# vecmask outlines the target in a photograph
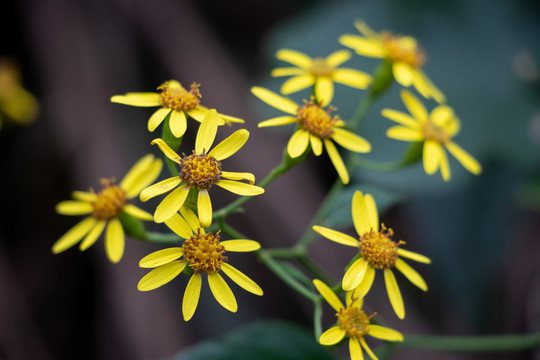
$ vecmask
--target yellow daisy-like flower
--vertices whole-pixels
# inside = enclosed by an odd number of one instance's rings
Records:
[[[123,255],[125,244],[124,231],[118,216],[125,213],[142,220],[152,220],[152,215],[145,211],[129,203],[128,200],[137,196],[141,191],[158,177],[162,168],[162,161],[149,154],[140,159],[129,171],[118,186],[114,184],[114,179],[102,179],[103,188],[99,193],[78,191],[73,192],[73,200],[60,202],[56,207],[57,212],[64,215],[82,215],[89,214],[89,216],[77,224],[56,241],[52,248],[54,255],[62,252],[80,242],[79,250],[84,251],[94,244],[105,229],[105,246],[107,255],[111,262],[116,263],[120,261]]]
[[[221,161],[233,155],[244,145],[249,136],[249,132],[243,128],[237,131],[210,150],[214,141],[218,126],[218,113],[212,108],[205,116],[199,128],[196,138],[195,149],[191,155],[181,157],[174,151],[161,139],[154,139],[151,144],[157,144],[166,157],[180,165],[179,175],[167,179],[150,186],[141,192],[140,199],[144,202],[156,196],[175,189],[163,199],[156,209],[154,215],[154,221],[160,223],[168,219],[175,214],[184,203],[191,189],[196,189],[198,193],[197,205],[199,218],[203,227],[210,226],[212,219],[212,206],[208,190],[214,185],[221,187],[236,194],[244,196],[252,196],[264,193],[264,189],[254,185],[255,179],[254,175],[250,173],[221,171]]]
[[[364,195],[359,191],[355,191],[352,202],[352,217],[355,229],[359,236],[358,239],[343,233],[327,228],[319,226],[313,226],[314,230],[328,239],[341,244],[357,248],[361,257],[352,264],[346,272],[342,281],[342,288],[347,291],[355,289],[356,296],[361,297],[365,296],[371,287],[375,276],[375,272],[378,268],[383,271],[387,292],[392,306],[397,316],[402,319],[406,316],[401,294],[392,270],[394,267],[415,285],[424,291],[427,291],[427,286],[423,278],[401,258],[405,258],[422,263],[430,264],[431,260],[423,255],[400,248],[402,241],[396,242],[392,241],[393,231],[382,224],[379,229],[378,214],[374,198],[369,194]]]
[[[392,72],[397,82],[406,87],[413,86],[426,98],[432,98],[441,103],[445,101],[445,96],[429,79],[422,70],[426,56],[413,37],[407,36],[395,35],[389,32],[385,31],[378,33],[369,28],[365,22],[358,20],[354,24],[363,36],[348,34],[340,36],[339,41],[342,45],[352,48],[357,54],[368,57],[378,58],[382,58],[391,62],[392,66]]]
[[[426,174],[432,175],[440,168],[443,181],[449,181],[451,176],[447,156],[444,149],[448,150],[467,170],[476,175],[481,173],[483,167],[468,153],[451,140],[457,135],[461,127],[460,122],[451,107],[444,105],[437,106],[429,114],[421,102],[408,91],[403,90],[400,97],[411,115],[389,109],[382,110],[382,115],[400,124],[387,129],[387,136],[397,140],[416,142],[423,141],[423,163]]]
[[[375,338],[388,341],[403,341],[403,335],[398,331],[385,327],[379,325],[371,324],[370,320],[375,314],[369,316],[362,310],[363,298],[357,295],[355,291],[348,291],[346,295],[346,305],[345,307],[337,296],[326,284],[316,278],[313,283],[319,292],[336,312],[337,321],[337,325],[327,330],[320,336],[319,341],[322,345],[328,346],[337,344],[345,337],[349,337],[349,348],[351,360],[363,360],[363,356],[362,347],[373,360],[377,360],[377,358],[364,339],[364,335],[369,335]]]
[[[312,100],[300,106],[291,100],[262,87],[251,87],[252,93],[267,104],[291,115],[273,118],[259,123],[257,127],[265,127],[286,125],[296,122],[299,126],[288,142],[287,149],[290,158],[300,157],[310,146],[316,156],[321,155],[324,146],[343,183],[347,184],[349,180],[349,175],[345,165],[337,149],[332,140],[348,150],[359,153],[368,153],[371,149],[371,145],[367,140],[344,128],[345,124],[337,115],[331,116],[332,107],[326,111]]]
[[[298,51],[287,49],[281,49],[276,54],[277,58],[296,66],[296,67],[275,68],[271,73],[272,77],[293,76],[284,82],[281,88],[281,92],[286,95],[314,86],[315,98],[320,105],[327,106],[332,101],[334,92],[334,82],[343,84],[354,88],[365,89],[371,82],[371,76],[355,69],[347,68],[338,68],[341,64],[349,60],[351,56],[350,52],[346,50],[341,50],[334,52],[325,58],[312,58]]]
[[[226,309],[232,312],[237,312],[237,303],[233,293],[219,272],[223,271],[227,276],[245,290],[259,296],[263,295],[262,289],[251,279],[227,262],[227,256],[224,256],[225,252],[251,252],[259,249],[260,245],[257,241],[242,239],[220,241],[219,233],[215,234],[210,232],[206,233],[199,222],[196,215],[187,207],[181,207],[182,217],[177,213],[165,222],[175,233],[186,239],[182,246],[164,249],[150,254],[140,261],[139,266],[145,268],[155,268],[142,278],[138,284],[138,290],[143,291],[148,291],[159,287],[171,281],[183,271],[188,265],[194,272],[188,283],[184,294],[182,308],[184,320],[187,321],[191,319],[196,309],[200,295],[202,280],[202,273],[206,273],[210,289],[216,300]]]
[[[201,96],[199,89],[199,84],[193,83],[189,92],[176,80],[169,80],[158,87],[159,93],[128,93],[124,95],[116,95],[111,97],[111,102],[140,107],[148,107],[161,106],[161,108],[154,112],[151,116],[148,122],[148,129],[151,133],[161,124],[166,117],[170,114],[169,126],[172,133],[175,137],[182,137],[186,131],[187,125],[186,117],[188,116],[200,122],[203,120],[209,109],[199,104]],[[218,124],[222,125],[226,123],[243,123],[244,120],[224,114],[218,114]]]

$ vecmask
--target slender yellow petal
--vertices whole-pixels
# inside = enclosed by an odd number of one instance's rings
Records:
[[[298,105],[290,99],[283,97],[267,89],[260,87],[252,87],[251,92],[261,100],[269,105],[287,113],[296,116],[298,108]]]
[[[164,154],[166,156],[171,160],[179,164],[180,164],[180,156],[173,150],[168,146],[166,142],[159,138],[155,139],[151,142],[152,146],[157,144],[160,149]]]
[[[369,357],[373,360],[378,360],[378,359],[374,353],[365,341],[363,337],[360,337],[359,340],[360,343],[364,349],[368,354]]]
[[[421,69],[416,69],[415,73],[414,84],[415,87],[418,88],[420,84],[425,88],[428,96],[426,97],[435,99],[438,103],[444,103],[446,100],[445,96],[433,83]]]
[[[139,267],[144,268],[156,268],[163,265],[170,263],[180,258],[183,254],[182,247],[173,247],[156,251],[148,255],[141,259],[139,263]]]
[[[318,77],[315,82],[315,87],[314,91],[315,93],[315,97],[319,103],[323,106],[329,105],[333,98],[334,94],[334,87],[333,83],[331,79],[326,77]]]
[[[177,276],[181,273],[187,264],[187,261],[183,260],[176,260],[178,261],[173,261],[160,266],[146,274],[139,282],[137,286],[139,291],[149,291],[157,288],[173,280]]]
[[[349,340],[349,349],[351,360],[362,360],[364,359],[362,350],[359,342],[357,338],[353,337],[352,336]]]
[[[346,306],[349,307],[351,306],[357,308],[357,309],[361,309],[363,304],[363,297],[361,297],[358,293],[357,288],[354,289],[354,290],[346,292]]]
[[[164,221],[167,226],[175,233],[184,239],[189,239],[192,235],[192,229],[186,220],[176,212],[172,217]]]
[[[124,177],[120,183],[119,186],[125,191],[128,198],[132,198],[134,196],[130,196],[133,191],[134,185],[139,182],[138,179],[142,176],[148,172],[149,168],[151,168],[153,164],[159,164],[158,165],[162,164],[161,160],[157,159],[151,154],[147,154],[136,162],[130,169]],[[152,179],[141,188],[141,190],[148,185],[155,179]],[[159,170],[161,170],[161,166],[159,166]],[[160,174],[158,173],[156,177]]]
[[[325,331],[319,338],[319,343],[327,346],[334,345],[338,343],[344,338],[346,334],[345,330],[338,326],[335,326]]]
[[[343,35],[339,37],[339,42],[343,45],[351,48],[356,51],[357,54],[368,57],[379,58],[383,58],[385,55],[384,49],[381,43],[355,35]]]
[[[326,59],[326,63],[331,66],[336,67],[340,66],[340,65],[349,60],[352,56],[351,52],[347,50],[339,50],[330,54]]]
[[[349,175],[346,167],[337,149],[331,140],[327,139],[323,139],[325,146],[331,161],[333,164],[341,180],[345,185],[349,183]]]
[[[323,149],[323,145],[322,140],[318,137],[312,134],[309,134],[309,139],[311,147],[313,151],[316,156],[320,156],[322,153]]]
[[[405,316],[405,312],[403,300],[396,280],[392,270],[387,268],[388,269],[384,269],[384,275],[385,283],[389,299],[394,310],[397,316],[402,320]]]
[[[422,290],[427,292],[428,288],[425,281],[419,273],[411,267],[403,260],[398,258],[395,265],[396,269],[400,271],[409,281]]]
[[[229,115],[218,113],[218,117],[219,121],[218,120],[218,125],[222,125],[232,123],[243,123],[245,122],[243,119]]]
[[[211,200],[207,189],[200,189],[199,191],[197,205],[199,221],[200,221],[201,227],[205,228],[210,226],[212,222],[212,207]]]
[[[149,119],[148,122],[147,126],[149,131],[152,132],[163,122],[166,117],[171,111],[171,109],[165,108],[160,108],[153,113]]]
[[[427,257],[418,253],[407,250],[398,247],[397,251],[398,255],[405,258],[418,262],[428,264],[432,263],[431,262],[431,260]]]
[[[106,220],[100,219],[102,220],[98,220],[94,227],[92,229],[86,236],[81,243],[79,247],[80,251],[84,251],[94,244],[102,233],[104,229],[107,222]]]
[[[379,39],[380,35],[376,32],[371,29],[363,20],[355,20],[354,24],[355,26],[359,31],[362,35],[369,39]]]
[[[402,62],[394,62],[392,65],[392,70],[394,77],[397,82],[403,86],[408,87],[412,85],[413,81],[413,73],[411,69],[410,65]]]
[[[97,220],[92,217],[88,217],[78,223],[61,237],[56,241],[52,248],[52,252],[55,254],[62,252],[73,246],[77,243],[94,227],[97,222]]]
[[[298,129],[293,135],[290,139],[287,146],[287,150],[290,157],[293,158],[300,157],[298,156],[302,155],[307,148],[309,144],[309,134],[306,130],[302,129]]]
[[[301,75],[308,73],[308,71],[307,70],[295,67],[287,67],[285,68],[276,68],[271,71],[271,76],[274,77],[290,76]]]
[[[83,201],[77,201],[69,200],[67,201],[63,201],[57,204],[55,209],[57,213],[64,215],[84,215],[89,214],[93,212],[94,208],[91,203]]]
[[[257,186],[235,181],[227,180],[221,180],[215,185],[217,185],[225,189],[238,195],[245,196],[252,196],[259,195],[264,193],[264,188]]]
[[[205,107],[199,105],[195,108],[188,111],[187,110],[187,115],[189,115],[189,116],[197,121],[202,123],[206,115],[209,110]]]
[[[423,151],[423,163],[425,172],[430,175],[435,173],[439,167],[443,151],[439,143],[432,140],[426,140],[424,144]]]
[[[293,123],[294,123],[298,120],[294,117],[290,116],[280,116],[282,117],[277,117],[260,122],[258,125],[259,128],[266,127],[278,126],[287,125]]]
[[[120,220],[116,218],[112,218],[108,223],[105,235],[105,244],[106,252],[108,257],[111,262],[116,263],[120,261],[122,257],[124,252],[125,243],[124,232]]]
[[[424,140],[424,135],[419,129],[415,129],[407,127],[397,125],[393,126],[387,130],[386,135],[390,138],[403,141],[413,142],[420,141]]]
[[[376,231],[378,230],[378,222],[376,228],[372,227],[371,222],[370,215],[367,208],[363,195],[361,191],[355,191],[352,201],[351,208],[353,224],[357,233],[360,237],[364,234],[370,232],[372,229]]]
[[[378,213],[375,201],[371,194],[365,194],[364,199],[365,206],[367,211],[368,219],[370,227],[376,231],[380,230],[379,229],[379,220]]]
[[[292,77],[284,82],[281,87],[280,90],[282,94],[286,95],[297,92],[301,90],[305,89],[313,85],[316,79],[310,74],[303,74],[296,76]]]
[[[419,101],[417,97],[416,97],[406,90],[401,90],[401,97],[404,104],[415,119],[421,122],[425,122],[427,118],[428,114],[426,109],[423,104]]]
[[[124,95],[118,95],[112,96],[110,100],[114,103],[118,103],[126,105],[142,107],[151,107],[160,105],[160,95],[157,93],[128,93]]]
[[[313,226],[313,230],[330,240],[344,245],[354,247],[358,247],[358,240],[353,237],[338,231],[328,228],[320,226]]]
[[[333,81],[339,83],[349,86],[354,88],[363,89],[367,88],[370,84],[372,80],[371,76],[363,72],[354,69],[343,68],[339,69],[336,69],[332,77]]]
[[[263,296],[263,290],[251,279],[234,267],[227,263],[222,263],[221,266],[222,271],[237,284],[241,287],[247,291],[252,293],[256,295]]]
[[[201,227],[199,220],[197,216],[193,211],[193,210],[185,206],[180,207],[180,212],[182,216],[187,222],[194,233],[196,233],[198,229],[202,228]],[[204,234],[204,229],[203,232]]]
[[[313,282],[314,285],[318,291],[333,309],[337,312],[344,308],[343,304],[342,303],[338,297],[325,283],[318,279],[314,279]]]
[[[342,288],[346,291],[352,290],[362,283],[362,281],[365,276],[367,268],[370,266],[369,263],[362,258],[360,258],[353,263],[346,272],[343,278],[342,283]]]
[[[395,330],[385,327],[378,325],[373,324],[369,324],[368,326],[369,330],[369,335],[376,338],[388,341],[403,341],[403,335],[399,332]]]
[[[449,181],[451,176],[449,164],[447,155],[441,146],[440,163],[440,169],[442,177],[445,182]]]
[[[418,122],[409,115],[402,112],[390,109],[383,109],[381,113],[384,116],[391,120],[396,122],[407,127],[414,129],[419,129],[420,127]]]
[[[217,301],[226,309],[232,312],[237,312],[237,303],[233,293],[230,288],[221,276],[217,273],[209,273],[208,276],[208,280],[211,291]]]
[[[334,132],[331,138],[340,145],[345,148],[351,151],[361,153],[366,153],[371,151],[371,145],[368,141],[356,134],[348,130],[338,127],[334,127]]]
[[[189,187],[185,186],[181,186],[176,189],[166,196],[162,201],[157,207],[154,214],[154,222],[161,223],[173,216],[180,208],[183,204],[189,192]]]
[[[245,239],[237,239],[231,240],[221,241],[220,244],[224,247],[226,251],[239,252],[249,252],[258,250],[261,246],[257,241]]]
[[[170,129],[173,135],[178,138],[183,136],[187,128],[187,124],[186,117],[185,113],[182,111],[173,110],[171,113],[170,117],[169,122]]]
[[[446,147],[449,152],[470,172],[476,175],[480,174],[482,172],[482,168],[480,164],[468,153],[458,145],[452,141],[446,143]]]
[[[218,124],[218,118],[217,113],[215,109],[210,109],[207,113],[201,124],[197,133],[195,144],[195,150],[197,154],[208,153],[214,141],[217,132]]]
[[[355,296],[363,298],[369,291],[374,281],[375,276],[376,272],[375,268],[371,266],[367,266],[365,272],[365,274],[362,280],[358,286],[354,288],[354,294]]]
[[[297,66],[303,69],[308,69],[311,67],[312,61],[310,57],[298,51],[293,50],[289,49],[279,49],[276,54],[276,58],[287,62]]]
[[[220,161],[225,159],[236,153],[245,144],[249,137],[249,133],[246,129],[241,129],[236,131],[228,137],[215,146],[208,154],[214,157]]]
[[[432,110],[430,115],[430,119],[432,120],[434,124],[440,127],[444,127],[448,123],[452,122],[455,117],[455,113],[451,107],[446,105],[439,105]]]
[[[153,218],[152,214],[149,213],[133,205],[128,203],[128,204],[124,205],[123,211],[128,214],[138,219],[147,221],[151,221]]]
[[[155,159],[151,165],[147,168],[145,172],[141,173],[138,177],[133,180],[133,182],[125,187],[121,187],[126,191],[126,196],[130,199],[135,197],[139,195],[143,189],[147,187],[154,181],[155,181],[161,172],[163,165],[162,159]]]
[[[244,181],[242,180],[248,181],[249,184],[253,185],[255,182],[255,177],[252,173],[240,172],[230,172],[222,171],[220,177],[226,179],[240,181]]]
[[[178,186],[181,182],[180,177],[172,177],[159,182],[148,187],[143,190],[140,194],[140,200],[145,202],[154,197],[162,194],[169,191],[174,188]]]
[[[194,273],[191,277],[188,283],[184,294],[183,299],[182,307],[183,317],[185,321],[189,321],[192,317],[197,307],[200,295],[202,280],[200,273]]]
[[[73,191],[71,195],[72,195],[73,199],[86,202],[93,202],[97,200],[97,194],[92,192],[78,191]]]

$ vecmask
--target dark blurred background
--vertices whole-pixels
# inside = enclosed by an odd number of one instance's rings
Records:
[[[181,301],[187,280],[184,276],[152,292],[140,293],[135,285],[147,271],[136,266],[141,257],[163,246],[128,240],[123,260],[116,266],[106,260],[102,238],[84,254],[74,248],[53,257],[50,249],[53,243],[80,219],[55,214],[55,204],[70,197],[71,191],[99,187],[99,178],[114,176],[120,179],[137,159],[149,152],[159,153],[149,143],[160,133],[148,134],[145,123],[153,110],[109,103],[112,95],[136,91],[152,91],[165,80],[176,79],[187,85],[195,81],[201,84],[202,104],[244,119],[251,136],[244,149],[226,162],[231,171],[252,171],[260,180],[279,162],[291,128],[258,130],[255,124],[275,114],[248,92],[251,85],[263,85],[277,92],[282,79],[269,79],[270,68],[283,65],[273,57],[278,48],[293,48],[314,56],[325,56],[341,47],[336,40],[342,33],[357,33],[352,22],[362,17],[376,31],[384,29],[416,36],[429,55],[425,71],[443,92],[463,123],[462,133],[455,140],[483,163],[484,173],[476,178],[451,159],[452,181],[445,185],[438,174],[429,178],[419,165],[393,174],[379,174],[366,171],[355,173],[349,195],[358,188],[373,193],[383,213],[381,220],[396,230],[396,236],[407,241],[407,248],[430,256],[434,264],[416,266],[431,288],[426,295],[399,278],[407,310],[405,322],[393,317],[381,278],[377,278],[370,305],[396,329],[408,333],[463,335],[538,332],[540,323],[540,215],[540,71],[540,5],[534,1],[423,1],[419,0],[351,1],[239,1],[19,0],[0,4],[0,55],[16,60],[21,70],[23,85],[41,101],[40,117],[30,126],[3,125],[0,135],[0,359],[166,359],[200,341],[222,335],[255,319],[285,319],[311,328],[312,305],[285,286],[251,254],[230,257],[233,263],[262,286],[266,294],[260,299],[232,285],[240,306],[237,315],[220,308],[205,287],[195,317],[187,324],[181,318]],[[316,159],[312,157],[269,186],[265,195],[248,201],[245,214],[232,216],[230,221],[267,248],[293,245],[302,234],[336,175],[326,155]],[[374,160],[398,159],[406,145],[385,138],[384,132],[392,124],[379,115],[383,107],[403,110],[396,84],[373,106],[360,130],[375,148],[369,157]],[[499,354],[449,353],[404,349],[395,354],[394,359],[415,359],[422,355],[438,359],[539,359],[538,351],[517,351]],[[338,279],[351,256],[350,250],[321,239],[310,254]],[[343,119],[351,115],[363,92],[336,85],[335,103]],[[356,57],[345,65],[372,72],[378,61]],[[335,224],[350,222],[350,195],[339,205],[343,210]],[[212,198],[217,209],[236,197],[219,190]],[[327,306],[325,326],[329,328],[332,314]],[[219,130],[222,139],[237,128]],[[187,139],[194,137],[196,127],[188,127]],[[307,93],[294,94],[299,102]]]

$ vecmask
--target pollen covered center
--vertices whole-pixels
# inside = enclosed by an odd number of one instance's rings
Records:
[[[211,273],[220,272],[222,262],[227,260],[227,257],[222,255],[226,252],[224,248],[220,243],[220,238],[219,234],[208,233],[202,234],[199,229],[197,234],[186,240],[182,246],[184,256],[195,273],[202,272]]]
[[[427,140],[432,140],[437,142],[441,144],[444,144],[450,140],[450,136],[442,127],[437,125],[429,118],[423,125],[422,130],[423,130],[424,136]]]
[[[327,111],[324,111],[320,105],[316,105],[313,98],[308,102],[306,102],[303,106],[299,107],[297,114],[297,120],[304,129],[310,133],[320,138],[330,138],[333,134],[335,125],[339,119],[338,115],[331,117],[330,113],[335,109],[331,108]]]
[[[221,163],[213,157],[206,154],[197,154],[194,152],[189,157],[182,153],[183,157],[180,161],[180,166],[181,168],[179,174],[180,179],[190,187],[197,187],[201,189],[208,189],[213,185],[219,182],[221,173]]]
[[[166,82],[157,88],[161,90],[160,97],[160,104],[164,107],[179,111],[188,111],[194,109],[199,105],[201,96],[199,90],[199,84],[193,83],[189,92],[180,85],[172,86],[172,82]]]
[[[360,338],[365,335],[369,332],[370,317],[367,316],[363,310],[350,306],[341,310],[336,314],[340,327],[346,331],[348,337]]]
[[[335,67],[328,64],[326,60],[322,58],[314,58],[311,65],[309,71],[313,76],[318,77],[331,77],[335,71]]]
[[[391,240],[391,236],[393,236],[393,231],[391,228],[387,229],[382,223],[380,232],[376,232],[372,229],[368,232],[363,234],[359,241],[359,245],[361,256],[374,267],[378,269],[384,269],[394,267],[398,257],[397,250],[399,245],[404,242],[395,242]]]
[[[118,216],[122,211],[127,201],[127,197],[125,191],[118,186],[114,185],[114,178],[109,179],[101,179],[101,183],[103,187],[103,190],[97,194],[97,199],[91,203],[94,209],[92,213],[92,217],[99,219],[110,219]]]
[[[387,57],[394,62],[403,62],[414,68],[420,68],[425,62],[425,54],[418,46],[416,42],[413,38],[409,37],[396,36],[388,32],[382,32],[382,41]]]

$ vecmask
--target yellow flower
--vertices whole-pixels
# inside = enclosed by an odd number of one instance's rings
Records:
[[[371,29],[363,21],[359,20],[354,24],[363,36],[347,34],[340,36],[339,41],[342,45],[349,47],[356,51],[359,55],[376,58],[382,58],[391,62],[393,75],[397,82],[406,87],[413,86],[426,98],[432,98],[440,103],[445,101],[445,96],[429,79],[422,70],[425,60],[425,55],[413,37],[397,35],[384,31],[380,33],[376,33]]]
[[[291,158],[296,158],[302,155],[310,146],[316,156],[321,155],[324,146],[343,183],[347,184],[349,180],[349,175],[345,165],[337,149],[331,139],[350,151],[361,153],[368,153],[371,149],[370,143],[363,138],[345,129],[345,123],[337,116],[330,116],[331,108],[327,111],[312,101],[306,102],[302,107],[291,100],[262,87],[252,87],[251,90],[253,94],[266,103],[291,115],[273,118],[259,123],[258,127],[280,126],[297,122],[298,126],[288,143],[287,148],[288,153]]]
[[[364,339],[365,334],[376,338],[388,341],[403,341],[403,335],[398,331],[385,327],[379,325],[371,324],[370,320],[375,314],[369,316],[362,310],[363,298],[357,295],[355,291],[348,291],[346,295],[346,305],[345,307],[337,296],[326,284],[316,278],[313,283],[319,292],[336,312],[337,325],[327,330],[320,336],[319,341],[322,345],[328,346],[337,344],[345,337],[349,337],[349,348],[351,360],[363,360],[362,347],[373,360],[377,360],[377,358]]]
[[[405,242],[395,242],[390,239],[393,234],[392,229],[388,229],[382,224],[379,230],[378,214],[374,198],[369,194],[363,195],[360,191],[356,191],[353,197],[352,206],[352,216],[355,229],[358,234],[359,239],[331,229],[319,226],[313,226],[314,230],[328,239],[341,244],[358,248],[361,257],[352,264],[346,272],[342,281],[342,288],[347,291],[355,289],[356,296],[361,297],[365,296],[371,287],[377,268],[383,271],[387,292],[392,306],[397,316],[402,319],[406,316],[401,294],[392,270],[394,267],[415,285],[424,291],[427,291],[427,285],[422,277],[400,257],[427,264],[431,262],[429,258],[414,252],[408,251],[398,247]]]
[[[176,188],[162,200],[156,209],[154,215],[154,221],[160,223],[168,219],[175,214],[184,203],[191,188],[198,191],[197,204],[199,220],[204,228],[210,226],[212,219],[212,206],[208,191],[213,185],[217,185],[236,194],[244,196],[252,196],[264,193],[264,189],[254,185],[255,179],[254,175],[250,173],[228,172],[221,170],[221,161],[233,155],[244,145],[249,136],[249,132],[244,129],[238,130],[209,151],[214,141],[218,126],[218,116],[216,110],[212,109],[207,112],[199,128],[196,138],[195,149],[191,155],[181,157],[174,151],[161,139],[154,139],[151,144],[157,144],[163,153],[170,159],[180,165],[179,176],[172,177],[157,183],[143,190],[140,195],[140,199],[144,202],[156,196]],[[242,181],[246,180],[249,184]]]
[[[148,291],[159,287],[171,281],[177,276],[188,266],[194,271],[188,283],[184,294],[182,308],[183,316],[185,321],[190,320],[196,309],[201,291],[202,273],[206,273],[210,289],[216,300],[226,309],[232,312],[237,312],[237,303],[233,293],[219,272],[223,271],[228,277],[244,289],[256,295],[263,295],[262,289],[251,279],[227,262],[226,251],[235,252],[251,252],[259,249],[260,245],[257,241],[243,239],[220,241],[219,233],[215,234],[210,232],[206,233],[199,222],[196,215],[187,207],[181,207],[182,217],[177,212],[165,222],[173,231],[181,237],[186,239],[180,247],[169,248],[157,251],[141,259],[139,266],[145,268],[155,268],[142,278],[138,284],[138,290],[143,291]]]
[[[389,109],[383,109],[382,115],[400,124],[389,128],[387,132],[388,137],[398,140],[416,142],[423,141],[423,165],[427,174],[431,175],[440,169],[443,180],[448,181],[451,176],[447,156],[444,149],[448,150],[467,170],[476,175],[481,173],[482,167],[472,156],[451,140],[457,135],[461,127],[460,122],[450,106],[440,105],[434,108],[430,114],[419,100],[408,91],[403,90],[400,97],[411,115]]]
[[[201,97],[198,84],[192,84],[189,92],[176,80],[169,80],[158,87],[159,93],[128,93],[124,95],[116,95],[111,98],[111,102],[140,107],[148,107],[161,106],[161,108],[154,112],[148,122],[148,129],[151,133],[161,124],[166,117],[170,114],[169,126],[172,133],[175,137],[183,137],[187,127],[186,117],[188,116],[200,122],[201,123],[209,109],[199,104]],[[222,125],[226,123],[244,123],[242,119],[222,114],[218,114],[218,124]]]
[[[282,49],[277,52],[276,57],[297,67],[276,68],[271,73],[272,77],[289,76],[293,76],[282,84],[281,92],[286,95],[314,86],[315,98],[319,104],[326,106],[332,101],[334,90],[334,82],[343,84],[354,88],[365,89],[371,82],[371,76],[363,72],[354,69],[346,68],[338,68],[338,66],[350,59],[351,53],[346,50],[340,50],[331,54],[326,58],[312,58],[298,51],[287,49]]]
[[[101,233],[105,230],[105,246],[108,258],[114,263],[119,262],[123,255],[125,243],[124,233],[119,216],[125,213],[142,220],[152,220],[152,215],[129,203],[127,201],[139,195],[140,191],[158,177],[162,168],[162,161],[149,154],[140,159],[128,172],[119,185],[114,185],[114,179],[102,179],[103,190],[98,193],[77,191],[73,192],[73,200],[60,202],[56,207],[57,212],[64,215],[90,215],[67,232],[53,245],[52,250],[54,254],[62,252],[82,241],[79,247],[81,251],[86,250],[96,242]]]

